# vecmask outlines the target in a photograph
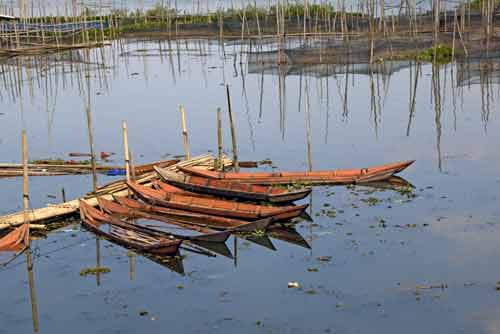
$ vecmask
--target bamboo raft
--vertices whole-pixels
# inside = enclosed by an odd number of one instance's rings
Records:
[[[77,213],[79,209],[79,199],[75,199],[67,202],[55,205],[51,205],[43,208],[33,209],[29,211],[29,219],[30,223],[39,223],[49,221]],[[87,204],[94,206],[98,205],[96,197],[103,195],[105,199],[112,199],[112,195],[121,196],[126,196],[129,192],[126,185],[126,180],[120,180],[99,188],[95,194],[90,194],[84,198]],[[172,171],[178,171],[180,167],[193,167],[209,169],[213,169],[215,162],[213,155],[207,154],[191,158],[193,159],[182,161],[165,169]],[[24,212],[19,212],[0,217],[0,230],[6,229],[24,224]],[[143,185],[150,185],[152,181],[158,178],[156,172],[148,172],[137,178],[136,182]],[[232,161],[224,157],[223,164],[227,167],[232,166]]]
[[[89,164],[72,164],[68,163],[62,164],[38,163],[40,164],[28,164],[28,176],[50,176],[69,175],[88,174],[92,173],[92,166]],[[23,165],[21,164],[0,163],[0,177],[14,177],[23,176]],[[158,166],[162,166],[167,167],[176,163],[180,160],[167,160],[141,165],[135,166],[134,170],[136,176],[138,176],[153,171],[153,167]],[[107,173],[108,171],[117,170],[122,171],[126,168],[122,166],[117,166],[97,165],[95,170],[99,173]]]

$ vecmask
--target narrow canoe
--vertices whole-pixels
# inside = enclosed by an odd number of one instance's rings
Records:
[[[152,182],[152,188],[154,189],[163,191],[171,194],[175,194],[191,196],[200,196],[200,195],[193,192],[188,191],[175,186],[167,183],[155,180],[153,181]]]
[[[166,217],[152,214],[124,206],[116,202],[99,197],[97,199],[100,208],[107,213],[113,215],[118,215],[129,218],[141,218],[159,221],[164,223],[199,232],[203,234],[197,236],[189,237],[173,235],[181,239],[194,241],[215,242],[225,242],[231,234],[230,231],[214,231],[205,227],[203,227],[191,224],[182,223]]]
[[[186,241],[222,242],[225,242],[231,233],[225,231],[221,232],[212,232],[210,233],[192,236],[179,235],[174,233],[161,231],[137,224],[131,223],[120,218],[120,216],[128,218],[140,218],[149,219],[147,218],[155,219],[152,217],[138,216],[138,213],[132,213],[132,216],[123,215],[123,209],[117,209],[119,213],[117,214],[113,213],[113,210],[109,210],[108,214],[94,209],[96,212],[101,214],[101,216],[93,216],[94,219],[99,220],[104,220],[111,225],[115,225],[135,231],[143,232],[162,237],[173,238]],[[101,204],[105,201],[101,199]],[[116,209],[115,205],[112,209]]]
[[[211,215],[251,220],[270,217],[277,219],[290,219],[299,216],[309,205],[275,207],[229,201],[217,199],[189,196],[174,194],[169,194],[163,191],[152,189],[138,184],[134,182],[127,182],[129,189],[142,200],[154,205],[163,206],[170,208],[191,211]]]
[[[181,210],[167,208],[148,204],[128,198],[115,196],[114,200],[123,206],[139,211],[150,213],[167,217],[183,223],[187,223],[218,230],[229,230],[232,232],[252,232],[256,230],[264,230],[275,220],[271,218],[265,218],[251,222],[230,218],[202,214]]]
[[[358,169],[332,170],[305,172],[274,172],[238,173],[230,172],[224,173],[211,171],[207,171],[195,168],[183,167],[178,168],[185,173],[202,177],[230,181],[237,181],[245,183],[260,184],[266,185],[273,184],[290,184],[294,183],[315,184],[340,184],[365,183],[385,180],[402,171],[412,164],[414,160],[391,163],[384,165]]]
[[[101,212],[80,200],[80,213],[83,226],[97,235],[102,236],[116,243],[126,247],[135,249],[139,251],[159,255],[172,255],[177,253],[182,241],[178,239],[153,236],[149,233],[141,231],[131,231],[120,224],[117,225],[108,223],[109,216]],[[109,226],[109,232],[104,231],[100,226],[107,223]]]
[[[166,170],[158,167],[154,167],[155,170],[162,179],[176,189],[181,188],[190,192],[207,194],[221,197],[238,199],[250,201],[280,203],[284,203],[291,202],[302,199],[309,195],[312,190],[311,188],[307,188],[295,190],[289,190],[268,186],[246,184],[239,182],[228,181],[190,175],[184,175]]]

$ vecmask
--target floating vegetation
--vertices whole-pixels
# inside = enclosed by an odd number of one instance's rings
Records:
[[[402,186],[404,187],[399,187],[395,189],[400,195],[402,195],[406,196],[410,198],[411,197],[416,197],[416,195],[414,192],[414,188],[413,188],[410,186]]]
[[[93,275],[104,274],[108,273],[111,271],[110,268],[104,267],[96,267],[92,268],[85,268],[80,271],[80,276],[85,277],[89,275]]]
[[[254,237],[264,237],[266,234],[265,230],[260,229],[256,229],[258,230],[253,231],[250,235]]]
[[[370,197],[366,198],[360,200],[370,206],[374,206],[380,203],[382,201],[378,198],[374,197]]]
[[[439,64],[444,64],[448,63],[452,61],[453,51],[450,47],[442,45],[438,45],[427,49],[420,53],[419,60],[429,62],[435,62]]]

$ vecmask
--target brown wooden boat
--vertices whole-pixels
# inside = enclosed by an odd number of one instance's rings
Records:
[[[155,180],[153,181],[152,182],[152,188],[154,189],[163,191],[171,194],[175,194],[191,196],[200,196],[200,195],[190,191],[185,190],[170,184],[163,182]],[[208,196],[204,196],[202,194],[201,197],[206,197]]]
[[[385,180],[402,171],[412,164],[415,160],[403,161],[379,166],[357,169],[332,170],[305,172],[274,172],[238,173],[230,172],[224,173],[211,171],[207,171],[195,168],[181,167],[179,169],[188,174],[214,179],[232,181],[255,184],[290,184],[294,183],[315,184],[340,184],[363,183]]]
[[[133,229],[127,224],[123,222],[114,222],[113,224],[109,223],[112,219],[109,215],[103,213],[82,201],[80,201],[80,214],[84,227],[96,234],[104,237],[116,243],[129,248],[133,248],[139,251],[149,253],[160,255],[172,255],[177,253],[182,241],[171,237],[163,237],[158,234],[149,232],[144,229],[138,228]],[[107,223],[110,231],[105,231],[100,226]]]
[[[29,225],[25,223],[20,226],[15,228],[15,229],[4,236],[0,240],[0,252],[19,252],[25,249],[29,242]]]
[[[142,200],[155,205],[213,215],[252,220],[270,217],[277,219],[290,219],[299,216],[309,205],[275,207],[252,204],[242,203],[224,200],[180,195],[176,194],[169,194],[163,191],[152,189],[138,184],[134,182],[127,182],[129,189]]]
[[[145,212],[141,212],[138,210],[131,209],[114,202],[101,198],[98,199],[100,208],[108,213],[112,216],[120,216],[126,218],[140,218],[154,220],[181,227],[181,228],[198,231],[203,234],[192,236],[188,236],[176,234],[169,232],[167,234],[182,240],[193,241],[216,242],[225,242],[231,234],[231,231],[214,231],[208,228],[180,222],[157,215],[152,214]],[[133,224],[133,226],[139,226],[144,227],[144,226]],[[108,210],[104,210],[103,206],[107,209]],[[165,231],[160,233],[166,233]]]
[[[225,242],[231,234],[231,231],[215,231],[208,228],[196,225],[183,223],[160,215],[157,215],[134,209],[122,205],[116,202],[99,197],[97,198],[100,208],[107,213],[113,215],[118,215],[129,218],[140,218],[154,220],[177,226],[202,233],[202,235],[191,237],[179,237],[182,239],[188,239],[193,241],[216,242]]]
[[[196,225],[213,229],[222,230],[230,230],[230,232],[252,232],[258,230],[264,230],[274,221],[273,218],[265,218],[251,222],[230,218],[203,214],[151,205],[128,198],[115,196],[114,200],[122,206],[135,210],[163,216],[183,223]]]
[[[181,188],[188,191],[196,193],[200,193],[229,198],[261,202],[284,203],[291,202],[302,199],[309,195],[312,190],[311,188],[306,188],[295,190],[289,190],[275,187],[247,184],[237,182],[207,178],[198,176],[180,174],[157,167],[154,167],[155,170],[162,179],[170,185],[177,189]]]

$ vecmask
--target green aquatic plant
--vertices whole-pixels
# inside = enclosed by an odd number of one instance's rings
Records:
[[[266,235],[264,234],[266,234],[264,230],[260,229],[257,229],[251,233],[251,236],[256,237],[262,237]]]
[[[451,62],[453,50],[450,47],[442,45],[437,45],[422,51],[418,57],[419,60],[429,62],[435,62],[439,64],[445,64]]]
[[[483,8],[483,6],[484,0],[474,0],[470,1],[468,5],[469,5],[471,9],[474,9],[479,10]],[[500,5],[500,0],[494,0],[494,6]]]
[[[93,275],[109,273],[111,271],[110,268],[104,267],[97,267],[93,268],[85,268],[81,270],[80,271],[80,276],[84,277],[89,275]]]
[[[375,197],[370,197],[366,198],[360,200],[370,206],[374,206],[380,203],[381,201],[381,200]]]

